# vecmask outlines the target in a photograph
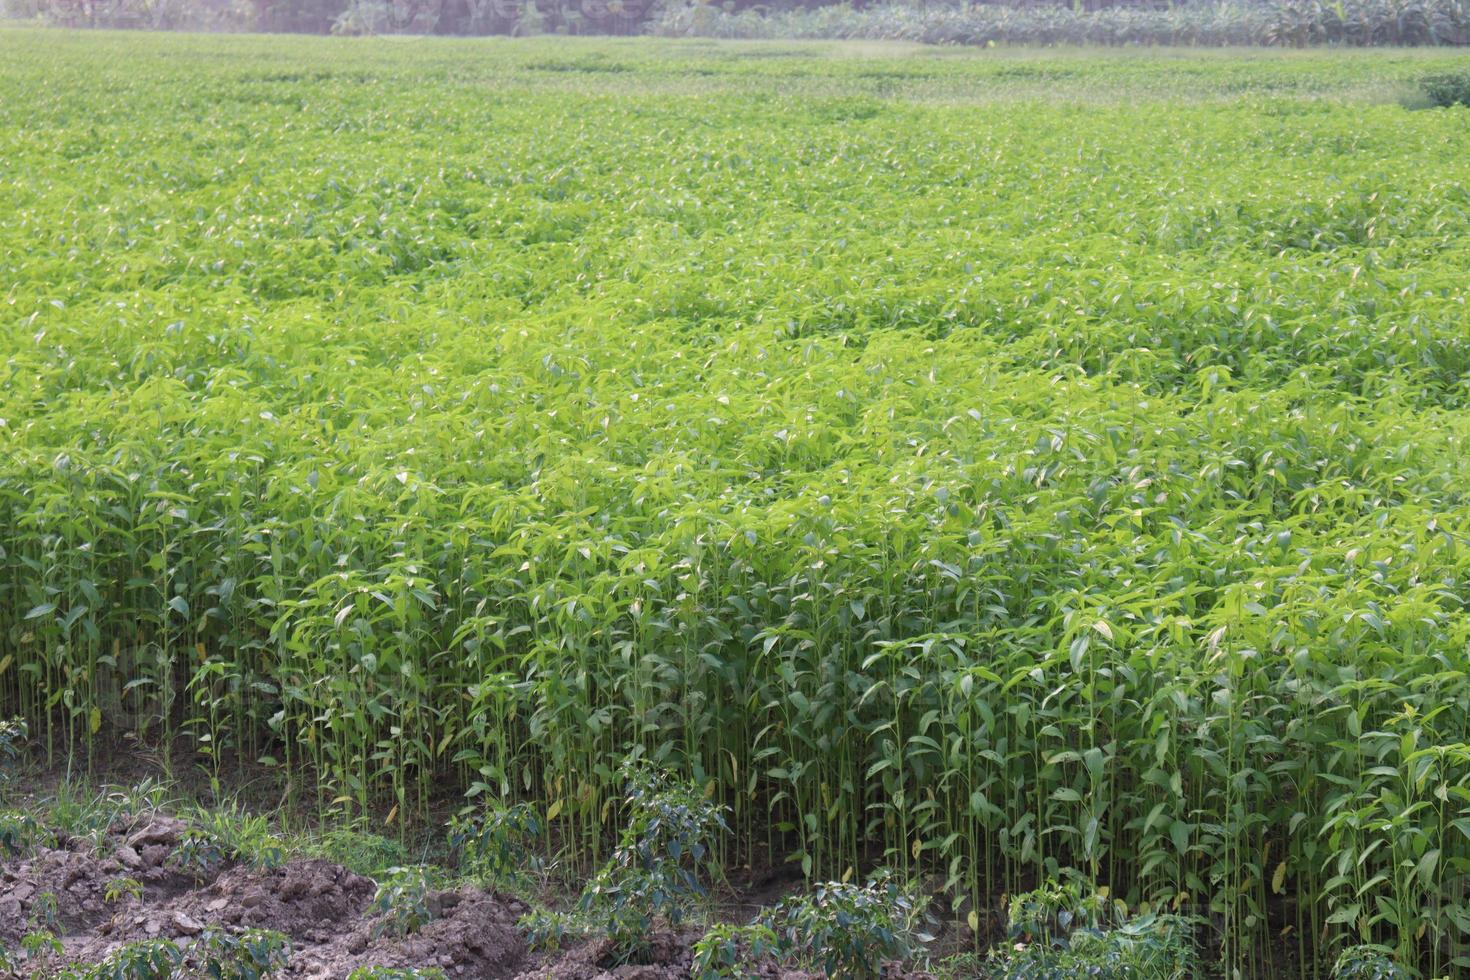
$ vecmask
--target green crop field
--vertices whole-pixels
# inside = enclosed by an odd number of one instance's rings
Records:
[[[1352,943],[1380,943],[1427,976],[1457,974],[1470,944],[1470,108],[1420,108],[1419,78],[1468,68],[1466,56],[1441,52],[970,51],[875,44],[678,41],[330,39],[72,34],[0,30],[0,714],[21,715],[55,765],[102,766],[123,737],[227,783],[262,765],[291,772],[296,805],[396,828],[432,819],[447,796],[530,801],[552,824],[564,861],[588,868],[604,852],[619,763],[646,754],[730,807],[723,866],[790,861],[815,881],[886,866],[928,879],[961,929],[984,927],[1004,897],[1073,868],[1134,908],[1200,915],[1211,961],[1247,975],[1309,974]]]

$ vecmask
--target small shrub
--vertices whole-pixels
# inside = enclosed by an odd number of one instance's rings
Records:
[[[395,867],[387,870],[378,887],[368,913],[378,918],[371,931],[375,939],[385,934],[404,936],[416,932],[433,918],[428,903],[429,883],[426,871],[421,867]]]
[[[348,976],[348,980],[446,980],[446,974],[438,968],[392,968],[380,966],[358,967]]]
[[[1440,107],[1461,106],[1470,106],[1470,72],[1438,74],[1425,78],[1421,83],[1423,91],[1432,105]]]
[[[1386,947],[1370,945],[1357,945],[1344,950],[1336,960],[1332,973],[1333,980],[1410,980],[1414,975],[1396,963],[1392,957],[1392,951]]]
[[[4,791],[6,785],[13,777],[21,762],[24,748],[28,738],[29,728],[25,720],[0,720],[0,792]]]
[[[169,857],[169,862],[173,867],[202,881],[216,874],[224,865],[229,857],[220,842],[211,834],[199,828],[191,828],[186,831],[180,844]]]
[[[60,975],[65,980],[167,980],[183,962],[182,952],[176,944],[168,940],[154,939],[128,943],[114,950],[102,962],[92,965],[71,968]]]
[[[61,956],[65,948],[53,930],[33,927],[21,938],[21,946],[25,956],[26,965],[34,975],[44,975],[44,971],[51,958]]]
[[[1008,907],[1008,933],[1012,941],[1040,942],[1049,945],[1062,943],[1077,930],[1104,931],[1121,920],[1116,907],[1093,887],[1074,874],[1061,881],[1052,880],[1032,891],[1013,896]]]
[[[452,852],[459,855],[466,869],[500,881],[517,882],[528,872],[538,872],[541,867],[540,858],[530,848],[530,843],[541,836],[543,829],[537,813],[529,804],[520,803],[509,807],[493,806],[480,815],[453,819],[449,829],[449,844]]]
[[[54,932],[60,931],[61,926],[58,897],[52,892],[41,892],[30,907],[28,923],[32,928]]]
[[[29,852],[38,845],[49,842],[49,836],[33,815],[22,811],[0,811],[0,856],[17,857]]]
[[[862,886],[834,882],[821,884],[809,895],[789,897],[761,918],[761,923],[772,933],[778,954],[807,966],[819,966],[828,976],[845,980],[867,980],[881,976],[883,961],[906,958],[913,952],[916,925],[923,908],[890,874],[882,873]]]
[[[578,935],[584,931],[574,917],[564,913],[546,910],[539,910],[528,913],[519,920],[518,925],[526,933],[527,943],[533,950],[544,951],[560,949],[569,936]]]
[[[1193,975],[1195,967],[1193,922],[1181,916],[1152,914],[1129,918],[1120,903],[1109,902],[1098,890],[1075,876],[1061,882],[1052,881],[1037,890],[1013,897],[1009,910],[1009,932],[1013,947],[993,955],[988,975],[995,980],[1062,980],[1073,977],[1095,977],[1104,980],[1182,980]]]
[[[285,967],[288,962],[291,948],[289,938],[275,930],[249,929],[235,935],[219,929],[212,928],[205,931],[194,947],[205,975],[213,980],[260,980]]]
[[[668,773],[639,761],[623,766],[628,821],[608,864],[591,881],[582,895],[581,909],[603,929],[612,942],[611,958],[620,964],[637,960],[647,953],[653,929],[660,920],[676,926],[687,916],[690,905],[706,895],[697,873],[708,852],[716,832],[727,829],[721,807],[707,800],[695,785],[676,783]]]
[[[694,947],[694,956],[691,975],[695,980],[733,980],[750,974],[749,966],[776,952],[777,938],[770,928],[760,923],[745,926],[718,924],[710,927]]]
[[[213,811],[201,809],[191,814],[191,826],[168,860],[171,865],[201,881],[213,876],[229,863],[241,862],[253,868],[267,870],[278,867],[285,862],[285,846],[270,831],[270,825],[265,817],[249,815],[234,807]]]

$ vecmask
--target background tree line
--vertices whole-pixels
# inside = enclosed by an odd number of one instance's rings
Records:
[[[835,6],[830,0],[698,0],[692,3],[687,0],[0,0],[0,7],[8,17],[70,27],[362,34],[389,33],[468,35],[559,33],[578,34],[640,34],[703,7],[710,16],[782,14]],[[1168,0],[1001,0],[987,4],[1012,8],[1065,8],[1087,11],[1117,7],[1158,9],[1175,5]],[[865,0],[841,4],[854,12],[875,5]],[[911,3],[914,8],[955,7],[954,3]]]

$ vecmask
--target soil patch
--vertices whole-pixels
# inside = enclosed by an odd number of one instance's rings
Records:
[[[516,923],[529,909],[516,898],[467,886],[430,893],[427,900],[434,917],[416,933],[403,937],[379,933],[369,908],[375,887],[372,881],[326,860],[296,857],[272,869],[229,864],[204,875],[183,870],[176,856],[188,829],[183,822],[160,813],[97,837],[55,841],[35,846],[26,855],[0,860],[0,939],[14,950],[34,920],[43,921],[61,938],[68,963],[95,963],[125,942],[165,938],[184,946],[210,928],[236,932],[247,928],[272,929],[291,937],[292,953],[282,977],[298,980],[344,980],[357,966],[437,967],[453,978],[489,980],[668,980],[689,978],[698,929],[666,931],[656,936],[651,963],[611,967],[605,940],[583,939],[551,953],[532,952]],[[770,965],[751,974],[771,980],[805,980],[810,974]]]

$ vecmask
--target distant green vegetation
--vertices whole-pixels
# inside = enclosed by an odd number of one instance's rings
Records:
[[[884,0],[874,3],[805,0],[392,0],[0,0],[0,16],[66,27],[326,33],[345,35],[638,35],[899,40],[941,44],[1253,46],[1257,47],[1448,45],[1470,45],[1470,9],[1463,0],[1083,0]]]
[[[776,9],[732,9],[710,2],[687,3],[662,9],[652,25],[655,33],[740,38],[827,38],[904,40],[938,44],[1278,46],[1470,45],[1470,7],[1460,0],[1249,0],[1222,0],[1218,2],[1086,4],[1042,3],[917,3],[900,0],[855,8],[846,3]]]
[[[0,41],[0,716],[24,715],[33,742],[82,768],[127,734],[229,782],[238,762],[290,767],[303,804],[347,820],[422,820],[437,787],[535,807],[568,864],[590,870],[608,857],[622,762],[651,756],[729,806],[721,863],[790,859],[815,879],[860,881],[875,864],[935,874],[961,923],[1074,868],[1138,915],[1200,915],[1207,960],[1274,977],[1373,942],[1432,976],[1465,955],[1470,875],[1470,499],[1470,109],[1410,109],[1424,78],[1464,71],[1446,54],[1009,54],[809,43],[340,41],[6,32]]]

